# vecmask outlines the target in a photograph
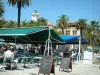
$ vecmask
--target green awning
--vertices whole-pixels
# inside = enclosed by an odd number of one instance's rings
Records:
[[[49,32],[49,27],[37,27],[33,28],[16,28],[4,29],[0,29],[0,38],[2,38],[6,41],[4,42],[11,42],[16,43],[14,42],[19,43],[45,43],[48,38]],[[64,42],[51,28],[50,33],[51,31],[51,37],[50,38],[52,42],[52,43],[59,44],[64,43]]]

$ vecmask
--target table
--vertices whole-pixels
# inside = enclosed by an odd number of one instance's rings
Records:
[[[18,61],[20,59],[22,59],[22,63],[24,64],[23,67],[26,68],[28,67],[25,65],[28,59],[31,59],[32,61],[32,57],[28,57],[24,56],[25,57],[18,57]]]
[[[35,60],[35,63],[36,61],[39,68],[39,64],[42,58],[43,57],[39,57],[37,56],[32,59]]]
[[[54,57],[54,58],[57,63],[58,66],[58,62],[61,61],[61,57],[57,56]]]

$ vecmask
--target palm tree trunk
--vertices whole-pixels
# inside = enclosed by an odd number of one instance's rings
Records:
[[[62,27],[62,35],[64,35],[64,29]]]
[[[83,37],[82,28],[80,29],[80,33],[81,39]]]
[[[20,27],[20,22],[21,10],[21,0],[19,0],[18,3],[18,27]]]

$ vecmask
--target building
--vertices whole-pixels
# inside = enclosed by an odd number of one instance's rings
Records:
[[[72,22],[74,23],[69,23],[69,26],[68,27],[64,29],[64,35],[76,35],[76,36],[80,35],[80,31],[81,30],[77,29],[76,25],[77,27],[77,22]],[[62,32],[62,30],[58,28],[57,27],[57,32]]]
[[[40,16],[37,11],[36,9],[34,13],[32,13],[32,19],[30,20],[37,21],[38,20]]]
[[[79,36],[80,35],[80,31],[81,30],[77,29],[77,22],[70,22],[68,27],[64,29],[64,35],[73,36]],[[71,49],[76,48],[79,46],[75,44],[67,44],[65,47],[65,48],[68,47]],[[62,33],[62,29],[61,29],[57,27],[56,26],[57,32],[58,32]]]
[[[81,30],[77,29],[77,22],[72,22],[74,23],[69,23],[69,28],[68,26],[66,30],[65,28],[65,33],[63,34],[68,35],[77,35],[75,36],[80,35],[80,31]]]

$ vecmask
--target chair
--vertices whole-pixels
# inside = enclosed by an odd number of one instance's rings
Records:
[[[0,56],[0,71],[5,71],[5,64],[4,66],[3,61],[4,57],[2,56]]]
[[[4,65],[9,65],[11,68],[12,71],[12,67],[13,68],[16,66],[16,69],[18,69],[17,63],[18,64],[17,60],[18,59],[14,60],[11,58],[4,58]],[[14,66],[14,67],[13,67],[13,66]]]
[[[4,65],[8,65],[12,68],[11,69],[12,71],[13,62],[12,58],[4,58]],[[6,66],[6,67],[7,67],[8,66]]]

